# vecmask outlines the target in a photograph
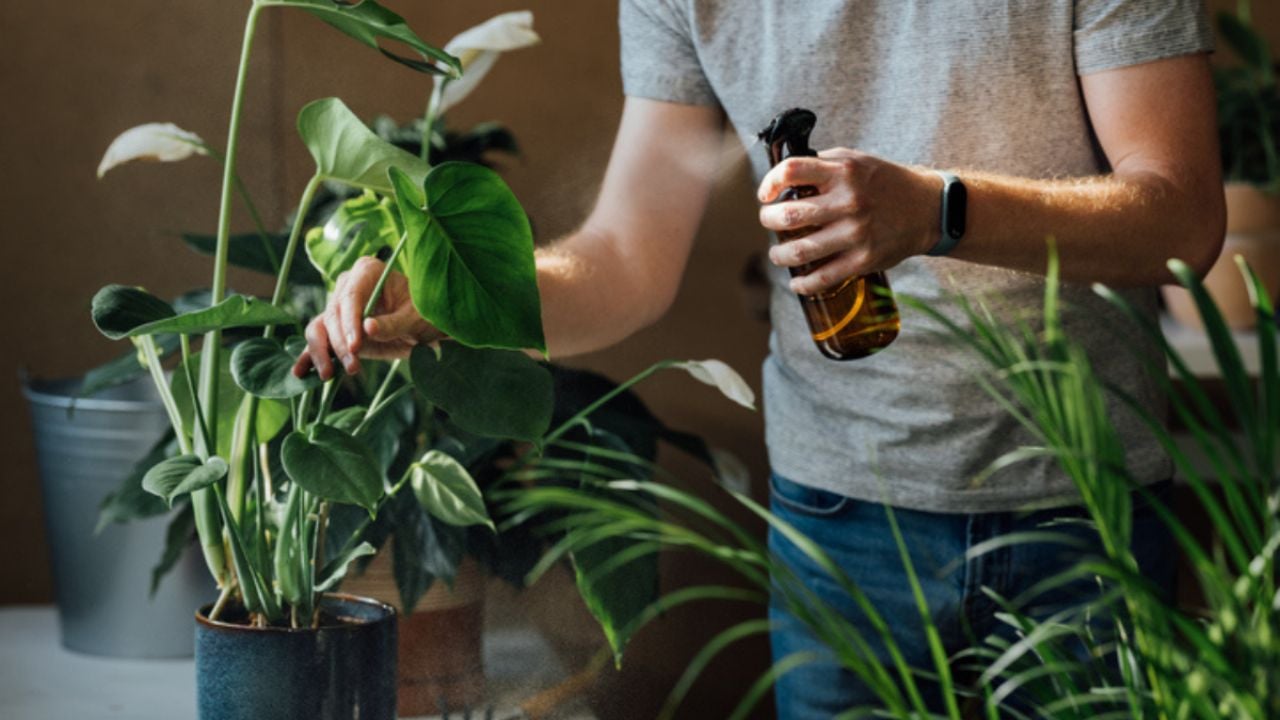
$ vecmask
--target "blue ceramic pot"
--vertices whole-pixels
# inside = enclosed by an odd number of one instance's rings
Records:
[[[208,619],[209,605],[197,612],[195,654],[197,679],[198,717],[205,720],[396,720],[397,651],[397,618],[393,606],[369,599],[331,593],[321,600],[322,614],[337,620],[317,629],[260,628]]]

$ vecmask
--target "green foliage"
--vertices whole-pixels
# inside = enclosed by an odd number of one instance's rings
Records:
[[[256,233],[230,235],[228,239],[228,264],[274,277],[280,273],[281,259],[287,250],[288,233],[278,233],[263,235]],[[288,275],[291,285],[321,285],[324,281],[313,267],[305,263],[292,263]],[[216,249],[217,240],[215,236],[190,233],[184,233],[181,237],[185,244],[194,250],[205,255],[213,255]]]
[[[239,412],[244,403],[245,393],[234,383],[231,365],[232,355],[223,352],[219,359],[220,364],[217,401],[216,446],[213,453],[226,458],[232,456],[232,443]],[[184,368],[193,376],[201,361],[201,354],[194,354],[173,375],[171,390],[175,404],[186,429],[190,431],[198,427],[193,399],[195,394]],[[276,401],[257,403],[255,413],[255,438],[260,443],[268,442],[276,436],[287,423],[289,415],[287,407]]]
[[[296,319],[287,312],[268,303],[240,295],[232,295],[213,307],[177,314],[170,304],[141,289],[119,285],[110,285],[99,291],[93,298],[91,312],[95,324],[103,335],[113,340],[159,334],[199,335],[214,330],[293,323]]]
[[[150,469],[143,478],[142,487],[149,492],[161,498],[171,507],[175,498],[205,488],[222,479],[227,475],[228,467],[225,461],[215,455],[205,460],[193,455],[180,455],[165,460]]]
[[[324,383],[318,376],[313,374],[300,379],[293,374],[292,366],[306,344],[301,338],[293,337],[286,343],[287,349],[277,339],[257,338],[238,344],[230,356],[229,369],[236,385],[254,397],[284,400],[291,399],[320,387]],[[342,370],[335,369],[339,376]]]
[[[390,174],[407,239],[405,251],[413,303],[422,316],[447,335],[468,346],[520,350],[530,348],[545,351],[533,253],[532,231],[521,205],[500,177],[489,169],[466,163],[448,163],[434,167],[423,184],[394,168]]]
[[[1242,61],[1240,66],[1215,68],[1215,84],[1217,88],[1219,127],[1224,169],[1229,180],[1249,183],[1273,192],[1280,190],[1280,151],[1277,146],[1280,141],[1280,92],[1272,54],[1267,42],[1244,17],[1223,11],[1217,17],[1219,34]]]
[[[349,434],[331,426],[321,425],[312,428],[309,433],[293,432],[285,438],[282,455],[284,466],[291,480],[312,494],[329,501],[358,505],[373,514],[384,492],[382,475],[377,470],[377,462],[368,447]]]
[[[303,9],[354,39],[381,52],[386,56],[406,66],[421,72],[459,77],[461,73],[461,65],[458,59],[426,43],[413,32],[401,17],[371,0],[356,2],[345,2],[338,0],[253,0],[257,7],[287,7]],[[411,48],[421,57],[421,61],[392,53],[380,46],[379,40],[389,40],[401,43]]]
[[[432,348],[421,346],[415,348],[411,357],[411,369],[414,385],[424,398],[446,412],[459,428],[481,436],[536,441],[547,432],[554,403],[551,374],[522,352],[474,349],[454,344],[443,344],[438,354]]]
[[[432,449],[410,468],[410,485],[421,506],[432,516],[450,525],[459,526],[484,525],[497,532],[485,506],[480,488],[464,466],[448,454]]]
[[[299,134],[315,161],[317,175],[322,178],[340,181],[345,184],[389,195],[392,191],[387,172],[393,168],[420,183],[431,169],[425,162],[379,138],[338,98],[328,98],[310,102],[299,113],[297,124]]]
[[[323,225],[312,230],[306,235],[306,250],[311,263],[331,289],[341,273],[351,269],[359,258],[366,256],[376,256],[385,249],[393,248],[397,244],[400,234],[394,214],[394,204],[390,199],[380,198],[369,190],[354,198],[342,203]]]

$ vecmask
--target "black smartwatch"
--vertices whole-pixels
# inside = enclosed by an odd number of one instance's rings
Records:
[[[944,181],[941,199],[941,234],[937,243],[926,254],[930,256],[945,256],[950,254],[964,236],[966,229],[967,205],[967,189],[961,180],[954,174],[943,171],[935,171]]]

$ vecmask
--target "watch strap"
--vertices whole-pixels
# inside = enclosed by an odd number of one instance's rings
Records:
[[[951,253],[963,237],[965,232],[965,220],[967,213],[967,191],[959,177],[950,172],[935,170],[936,174],[941,177],[944,183],[941,195],[941,223],[939,240],[926,254],[930,256],[945,256]]]

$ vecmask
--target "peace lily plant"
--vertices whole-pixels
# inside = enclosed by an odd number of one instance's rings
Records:
[[[501,52],[536,42],[529,13],[507,13],[459,36],[442,51],[421,40],[400,17],[370,0],[255,0],[249,10],[225,153],[215,150],[195,134],[169,124],[146,124],[122,134],[106,153],[98,175],[125,161],[148,159],[171,161],[204,154],[224,163],[217,236],[208,243],[214,266],[209,295],[196,307],[174,305],[137,287],[104,287],[93,300],[93,321],[108,338],[130,340],[158,389],[172,426],[176,454],[153,464],[141,486],[170,504],[189,502],[204,559],[221,592],[209,619],[213,621],[233,606],[256,626],[306,627],[321,624],[320,596],[340,583],[352,561],[375,552],[365,533],[381,509],[409,497],[435,520],[450,526],[496,530],[468,461],[491,450],[495,441],[519,443],[545,467],[567,475],[583,455],[572,442],[586,428],[588,443],[599,436],[590,419],[642,378],[668,366],[684,370],[744,405],[752,405],[751,391],[731,369],[717,361],[660,364],[558,419],[552,372],[524,352],[545,352],[529,222],[515,196],[493,171],[474,163],[426,161],[437,119],[471,90]],[[259,13],[276,7],[300,9],[403,65],[435,76],[421,156],[404,151],[373,132],[337,98],[318,99],[301,109],[296,127],[315,164],[287,237],[278,245],[266,230],[236,172],[245,81]],[[416,311],[452,339],[435,347],[417,347],[409,361],[378,365],[358,378],[295,377],[290,370],[303,342],[298,333],[304,321],[289,290],[305,276],[327,288],[360,257],[386,256],[388,269],[404,272]],[[251,256],[276,272],[275,289],[269,301],[226,292],[227,264]],[[447,419],[450,443],[432,435],[404,462],[405,409]],[[593,589],[580,562],[579,584],[602,622],[627,623],[632,615],[618,594]],[[322,187],[337,184],[357,191],[323,226],[310,229],[309,209]],[[231,201],[239,193],[257,224],[257,235],[231,235]],[[379,45],[388,39],[411,49],[411,56],[393,54]],[[169,347],[180,358],[169,377],[162,364]],[[558,466],[548,458],[555,452],[578,453]],[[316,271],[297,260],[301,245]],[[381,282],[364,315],[377,309]],[[704,445],[684,443],[710,460]]]

